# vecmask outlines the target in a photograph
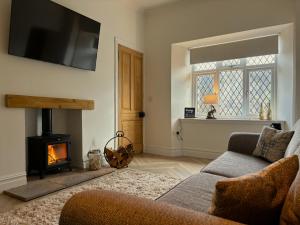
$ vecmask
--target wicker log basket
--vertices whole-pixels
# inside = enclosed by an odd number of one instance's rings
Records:
[[[106,144],[104,148],[104,156],[106,160],[112,168],[115,168],[120,169],[128,166],[131,161],[132,161],[134,153],[133,145],[131,141],[126,137],[124,136],[124,132],[122,131],[118,131],[114,137],[109,140]],[[111,148],[108,147],[109,144],[113,142],[118,144],[119,143],[123,143],[122,139],[126,139],[129,144],[125,145],[126,146],[121,145],[115,150]]]

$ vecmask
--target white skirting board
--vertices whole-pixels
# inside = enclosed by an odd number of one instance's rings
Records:
[[[0,192],[1,194],[4,190],[8,190],[8,189],[20,186],[27,184],[27,180],[26,171],[14,174],[13,174],[6,176],[1,176],[0,179]]]
[[[172,147],[155,146],[145,146],[144,149],[144,153],[148,153],[150,154],[166,156],[173,157],[182,156],[182,152],[181,149],[171,148]]]
[[[224,153],[222,152],[217,152],[213,150],[204,149],[192,148],[186,148],[182,150],[183,156],[186,156],[198,158],[209,159],[213,160],[217,158]]]
[[[186,156],[198,158],[211,159],[215,159],[220,156],[223,152],[217,152],[212,150],[204,149],[192,148],[188,148],[180,149],[167,147],[155,146],[146,146],[144,152],[147,153],[157,155],[167,156],[171,157]]]

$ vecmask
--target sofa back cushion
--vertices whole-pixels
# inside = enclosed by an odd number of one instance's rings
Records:
[[[281,210],[290,187],[294,180],[299,168],[299,161],[297,156],[291,156],[293,157],[284,158],[272,164],[259,172],[236,178],[230,178],[219,181],[216,185],[216,188],[211,207],[209,211],[210,214],[243,223],[253,225],[270,225],[279,224],[280,218]]]
[[[298,174],[293,183],[289,191],[286,199],[284,205],[281,215],[280,221],[280,225],[296,225],[300,224],[300,172],[298,172]]]
[[[294,126],[292,130],[295,130],[294,135],[289,144],[285,153],[285,157],[288,157],[295,154],[299,156],[300,154],[300,120],[298,120],[298,121]]]

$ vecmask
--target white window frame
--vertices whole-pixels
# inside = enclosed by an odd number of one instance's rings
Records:
[[[250,71],[269,69],[272,70],[272,80],[271,84],[272,100],[271,104],[272,114],[272,118],[276,119],[277,112],[276,107],[277,109],[277,56],[275,56],[275,60],[274,64],[250,65],[247,66],[247,58],[241,59],[240,65],[232,66],[223,66],[223,61],[219,62],[216,62],[216,69],[210,70],[196,71],[195,72],[193,68],[192,77],[192,101],[193,107],[197,108],[196,92],[197,90],[196,84],[196,80],[198,76],[207,75],[214,75],[214,89],[219,91],[219,75],[222,71],[231,70],[235,69],[243,71],[243,87],[244,91],[243,98],[243,115],[239,117],[237,116],[221,116],[218,114],[219,110],[219,105],[216,106],[217,110],[217,114],[218,118],[231,119],[257,119],[257,115],[253,115],[249,114],[249,75]],[[197,116],[200,117],[207,116],[203,114],[199,114],[196,109]]]

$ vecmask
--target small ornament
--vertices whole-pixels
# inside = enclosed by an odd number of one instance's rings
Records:
[[[261,103],[260,108],[259,114],[259,118],[260,120],[264,120],[264,114],[263,103]]]
[[[269,101],[268,105],[267,118],[267,120],[272,120],[272,115],[271,104]]]
[[[92,150],[88,152],[89,164],[89,170],[91,171],[95,171],[101,169],[101,164],[102,160],[101,151],[98,149],[94,149],[96,150]]]

